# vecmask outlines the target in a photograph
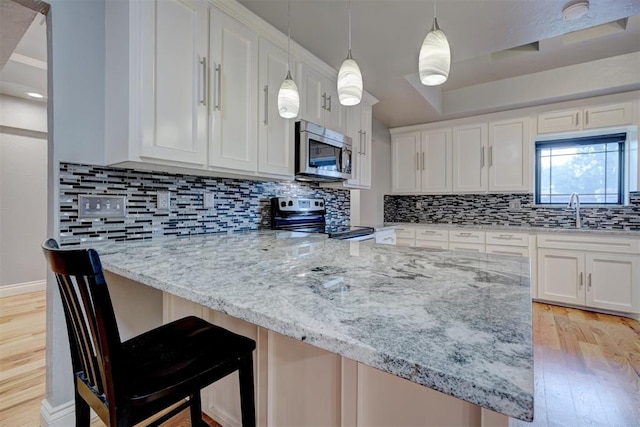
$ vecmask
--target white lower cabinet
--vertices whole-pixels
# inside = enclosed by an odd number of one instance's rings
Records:
[[[635,239],[600,238],[579,236],[539,236],[538,263],[538,298],[545,300],[593,308],[631,313],[640,313],[640,259],[639,242]],[[604,249],[612,249],[611,252],[593,251],[592,248]]]

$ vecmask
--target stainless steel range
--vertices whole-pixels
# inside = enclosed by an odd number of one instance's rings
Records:
[[[327,234],[329,238],[333,238],[347,240],[366,240],[375,238],[375,230],[371,227],[358,227],[326,225],[326,207],[324,199],[293,198],[289,197],[278,197],[271,199],[271,228],[273,229],[294,231],[312,233],[322,233]]]

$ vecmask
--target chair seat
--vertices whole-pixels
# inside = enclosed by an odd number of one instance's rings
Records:
[[[206,385],[233,372],[238,369],[238,359],[251,353],[256,348],[255,341],[211,324],[199,318],[190,316],[161,326],[122,343],[122,382],[123,390],[134,405],[148,403],[181,393],[187,394],[194,388],[194,384]]]

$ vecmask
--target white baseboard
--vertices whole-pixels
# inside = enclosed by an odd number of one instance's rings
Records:
[[[75,403],[73,400],[53,408],[46,399],[43,399],[40,411],[40,427],[67,427],[75,425]],[[97,414],[91,409],[91,419],[92,421],[98,418]]]
[[[32,292],[41,291],[46,289],[46,280],[41,280],[37,281],[28,282],[13,284],[0,286],[0,298],[18,295]]]
[[[67,427],[75,425],[75,417],[74,402],[73,400],[57,406],[53,407],[49,404],[48,400],[44,399],[40,409],[40,427]]]

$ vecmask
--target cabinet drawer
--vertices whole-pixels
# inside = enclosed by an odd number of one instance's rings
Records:
[[[448,243],[446,242],[438,241],[420,240],[416,240],[415,243],[415,247],[423,247],[439,249],[447,250],[448,248]]]
[[[448,246],[449,250],[463,251],[467,252],[484,253],[485,251],[485,244],[470,243],[466,243],[450,242]]]
[[[500,232],[492,232],[486,231],[486,243],[489,244],[501,245],[514,246],[529,246],[529,235],[522,233]]]
[[[572,249],[584,251],[594,250],[605,252],[632,253],[640,254],[640,238],[636,237],[635,238],[613,237],[608,236],[602,237],[591,234],[587,235],[549,234],[539,234],[537,238],[537,246],[542,248],[563,249]]]
[[[465,230],[455,231],[451,230],[449,233],[449,238],[450,242],[476,243],[481,244],[485,243],[485,231],[463,231]]]
[[[528,247],[511,246],[499,245],[492,245],[486,244],[486,253],[491,254],[503,255],[512,256],[529,257],[530,256]]]
[[[437,241],[441,241],[448,242],[448,230],[437,229],[419,228],[414,232],[416,232],[415,237],[417,239],[424,240]]]
[[[410,239],[397,237],[396,240],[396,245],[399,246],[406,246],[413,247],[417,244],[416,243],[415,239]]]
[[[399,227],[395,229],[396,238],[409,239],[407,238],[414,239],[416,234],[416,229],[412,227],[407,227],[405,228]]]
[[[395,245],[396,243],[396,236],[395,231],[391,230],[387,230],[385,231],[377,232],[375,236],[376,243],[379,244]]]

